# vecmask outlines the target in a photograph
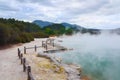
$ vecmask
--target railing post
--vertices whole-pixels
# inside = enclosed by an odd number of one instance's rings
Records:
[[[45,46],[47,52],[47,39],[46,41],[46,45]]]
[[[24,54],[26,54],[26,47],[24,47]]]
[[[52,45],[52,40],[50,38],[50,45]]]
[[[26,70],[26,60],[27,59],[23,58],[23,72],[27,71]]]
[[[46,44],[45,46],[45,42],[43,46],[45,49]]]
[[[45,47],[46,49],[47,51],[47,43]]]
[[[21,65],[23,63],[22,58],[23,58],[23,54],[21,54]]]
[[[30,74],[28,73],[31,73],[31,68],[32,67],[28,66],[27,71],[28,76],[28,80],[31,80]]]
[[[35,53],[37,50],[37,46],[35,44]]]
[[[53,43],[53,48],[55,45],[54,44],[54,40]]]
[[[42,42],[42,48],[43,46],[43,40]]]
[[[18,56],[20,60],[20,49],[18,47]]]

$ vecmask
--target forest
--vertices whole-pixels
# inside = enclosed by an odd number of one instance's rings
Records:
[[[39,26],[33,23],[27,22],[16,20],[13,18],[8,19],[0,18],[0,46],[5,45],[11,44],[22,43],[29,42],[33,40],[35,39],[33,38],[46,38],[50,36],[59,36],[64,34],[68,35],[72,35],[73,34],[73,30],[71,28],[67,29],[66,30],[65,26],[59,24],[55,24],[42,28]]]

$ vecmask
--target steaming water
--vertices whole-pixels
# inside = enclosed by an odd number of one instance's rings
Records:
[[[120,36],[114,35],[101,35],[97,36],[85,35],[76,35],[69,37],[65,37],[59,38],[63,40],[63,42],[61,44],[67,47],[75,49],[73,51],[69,51],[65,52],[57,53],[54,55],[61,57],[65,63],[71,63],[78,64],[80,65],[82,69],[82,73],[89,76],[93,80],[120,80]]]

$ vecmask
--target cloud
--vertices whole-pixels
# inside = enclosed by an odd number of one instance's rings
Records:
[[[108,1],[102,0],[97,1],[93,0],[86,0],[88,1],[79,2],[79,1],[74,3],[70,3],[70,5],[73,5],[69,7],[70,9],[69,8],[68,13],[70,13],[76,15],[76,14],[79,15],[83,14],[92,13],[97,11],[101,8],[106,4],[108,4]],[[88,3],[89,3],[89,4],[88,5]],[[66,9],[66,11],[67,11],[67,10]]]
[[[115,28],[119,27],[120,29],[120,14],[118,15],[112,15],[106,16],[102,15],[98,16],[100,15],[90,14],[88,15],[87,13],[86,15],[81,15],[76,17],[78,18],[74,18],[70,20],[70,22],[77,23],[80,25],[90,28],[102,28],[100,29],[107,28],[107,29],[110,28],[108,29]]]
[[[70,1],[62,0],[11,0],[9,3],[8,0],[0,0],[0,17],[11,18],[11,17],[14,18],[27,21],[32,21],[36,19],[40,19],[49,21],[58,22],[67,22],[74,23],[88,27],[93,27],[98,28],[100,27],[105,28],[101,26],[105,25],[103,26],[108,26],[109,22],[111,25],[115,25],[115,27],[119,27],[119,25],[120,17],[118,17],[120,14],[120,4],[119,6],[120,1],[118,0],[68,0]],[[7,11],[7,13],[4,12]]]
[[[36,4],[36,3],[41,5],[48,6],[52,6],[52,1],[55,1],[53,0],[17,0],[18,2],[23,3],[31,3]]]
[[[12,2],[8,2],[1,0],[0,3],[0,11],[18,11],[18,10],[15,6],[15,4],[14,6]]]
[[[120,1],[118,0],[109,0],[109,3],[107,4],[98,11],[97,13],[101,15],[111,15],[120,14],[120,4],[119,6]]]
[[[11,7],[6,5],[0,5],[0,11],[17,11],[17,9]]]

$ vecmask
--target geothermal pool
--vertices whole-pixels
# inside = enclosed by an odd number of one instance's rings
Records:
[[[79,64],[81,66],[82,70],[82,74],[85,75],[89,76],[92,80],[120,80],[120,36],[116,35],[110,35],[106,34],[98,35],[92,35],[86,34],[82,35],[78,34],[77,35],[71,36],[68,37],[64,36],[58,39],[63,40],[60,44],[73,49],[72,51],[60,52],[56,53],[55,55],[62,58],[64,63],[70,63]]]

